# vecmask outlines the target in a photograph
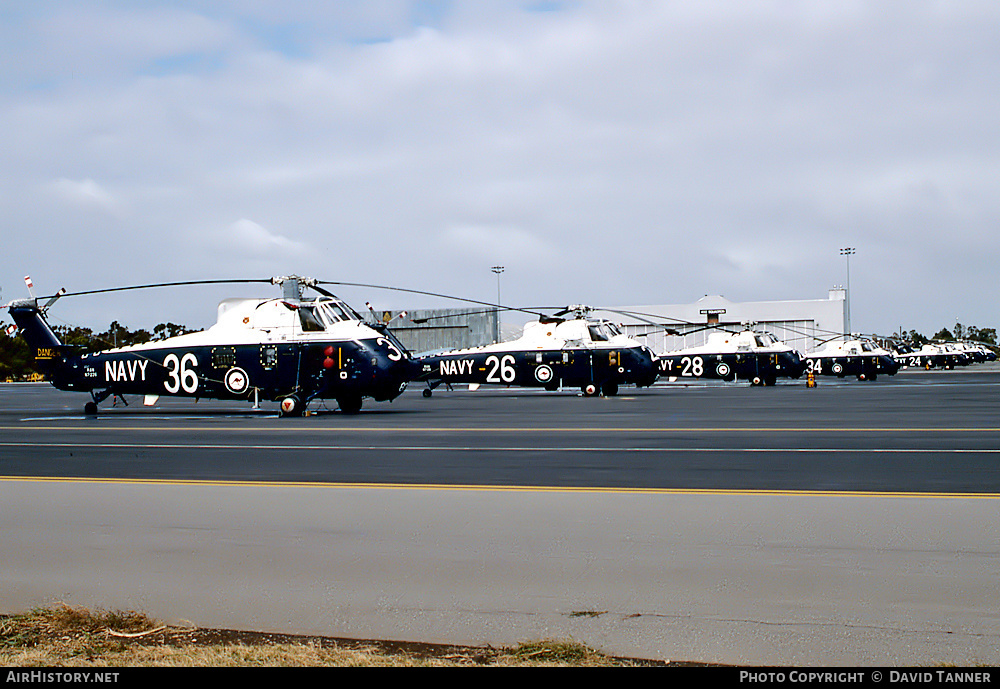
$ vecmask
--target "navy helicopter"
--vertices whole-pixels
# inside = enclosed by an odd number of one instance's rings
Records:
[[[659,376],[674,380],[681,378],[695,378],[718,379],[726,381],[745,380],[754,386],[771,386],[776,384],[778,377],[799,378],[803,373],[805,365],[799,352],[766,332],[755,330],[755,323],[745,322],[741,331],[731,331],[714,325],[703,328],[717,330],[709,334],[704,344],[664,353],[658,355]],[[698,331],[687,331],[686,335]]]
[[[879,374],[895,375],[902,366],[889,350],[883,348],[870,339],[858,337],[826,341],[819,349],[805,355],[807,371],[815,376],[821,375],[841,377],[854,376],[860,381],[876,381]]]
[[[935,341],[924,343],[920,348],[910,343],[894,341],[890,344],[894,350],[894,355],[904,366],[949,369],[970,364],[997,361],[997,354],[991,348],[980,342],[966,340],[950,341]]]
[[[969,353],[952,343],[940,342],[930,342],[923,344],[918,350],[908,346],[908,351],[897,350],[896,356],[905,366],[913,367],[952,369],[958,366],[964,366],[973,362],[972,358]]]
[[[581,304],[563,308],[552,316],[537,314],[539,319],[526,323],[519,339],[471,348],[419,356],[413,360],[420,370],[415,380],[428,383],[422,394],[429,398],[437,386],[468,383],[475,388],[483,384],[541,388],[552,391],[562,388],[580,388],[584,396],[617,396],[621,385],[652,386],[657,377],[655,357],[647,346],[624,335],[616,324],[609,320],[592,317],[593,308]]]
[[[366,322],[357,312],[319,284],[332,284],[294,275],[261,280],[212,280],[169,283],[68,293],[64,290],[50,297],[35,298],[26,277],[32,298],[13,301],[5,306],[33,352],[37,367],[57,389],[89,392],[93,400],[85,405],[87,415],[97,414],[98,404],[110,396],[142,395],[150,405],[161,395],[201,398],[279,402],[281,416],[300,416],[313,399],[335,399],[342,413],[357,414],[365,397],[388,402],[400,395],[414,372],[411,355],[385,326]],[[219,304],[217,323],[206,330],[137,345],[86,353],[82,347],[63,344],[45,319],[48,309],[61,297],[157,287],[229,283],[266,283],[282,286],[282,297],[267,299],[227,299]],[[302,288],[312,288],[319,296],[303,298]]]

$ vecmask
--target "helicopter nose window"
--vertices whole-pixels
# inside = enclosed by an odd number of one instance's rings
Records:
[[[352,316],[342,303],[334,301],[324,301],[318,303],[315,307],[323,323],[328,327],[334,324],[343,321],[360,320]]]
[[[298,311],[303,332],[320,332],[341,321],[358,320],[352,317],[348,311],[339,302],[321,302],[299,307]]]
[[[328,326],[340,321],[341,319],[330,306],[329,304],[321,304],[317,306],[317,310],[320,314],[322,319],[325,323]]]

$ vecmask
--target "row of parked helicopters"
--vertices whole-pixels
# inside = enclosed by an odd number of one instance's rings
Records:
[[[909,351],[891,351],[865,338],[838,339],[805,356],[749,324],[737,331],[717,329],[703,345],[657,355],[636,339],[625,335],[612,320],[596,317],[594,308],[571,305],[548,314],[539,309],[516,309],[535,315],[518,339],[467,349],[414,356],[369,306],[370,318],[364,317],[326,288],[335,285],[387,289],[444,297],[416,290],[340,282],[327,282],[292,275],[261,280],[211,280],[125,287],[35,297],[30,278],[25,278],[31,297],[6,304],[14,323],[7,334],[19,331],[33,352],[37,367],[57,389],[90,393],[84,413],[96,415],[99,404],[110,396],[140,395],[151,405],[162,395],[278,402],[281,416],[301,416],[312,401],[333,399],[344,414],[359,413],[365,398],[388,402],[399,396],[410,382],[425,383],[424,397],[443,384],[493,385],[582,390],[583,396],[615,396],[623,385],[649,387],[662,377],[671,380],[694,378],[747,381],[752,385],[774,385],[778,378],[825,375],[870,380],[895,373],[904,365],[946,368],[996,357],[984,347],[962,351],[936,344]],[[92,351],[62,342],[46,320],[47,311],[62,297],[158,287],[231,283],[267,283],[281,287],[281,297],[262,299],[227,299],[219,304],[217,322],[208,329],[143,344]],[[679,335],[678,331],[646,314],[620,312]],[[494,308],[499,306],[464,298],[460,300]]]

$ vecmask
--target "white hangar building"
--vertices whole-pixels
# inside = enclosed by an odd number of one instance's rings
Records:
[[[738,330],[745,322],[755,323],[757,329],[769,332],[778,339],[804,353],[814,351],[824,339],[847,332],[848,320],[846,290],[838,286],[829,291],[828,299],[751,302],[733,302],[720,295],[707,295],[693,304],[625,306],[615,309],[637,315],[616,314],[611,318],[622,324],[625,333],[645,343],[657,354],[703,344],[716,328],[705,328],[711,324]],[[670,328],[681,335],[666,334],[664,328]]]

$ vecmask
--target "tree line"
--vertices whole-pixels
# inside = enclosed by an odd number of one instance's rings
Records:
[[[115,347],[122,347],[162,340],[194,331],[185,326],[172,323],[161,323],[150,332],[144,329],[133,331],[114,320],[105,331],[96,333],[90,328],[59,326],[53,326],[53,330],[63,343],[79,347],[79,353],[94,352]],[[11,336],[7,331],[7,324],[0,323],[0,381],[26,380],[36,373],[33,355],[24,339],[17,335]]]
[[[993,328],[981,328],[974,326],[964,326],[958,321],[952,330],[944,327],[930,338],[926,337],[914,330],[904,333],[904,338],[918,347],[933,341],[947,341],[968,340],[995,347],[997,346],[997,331]]]

